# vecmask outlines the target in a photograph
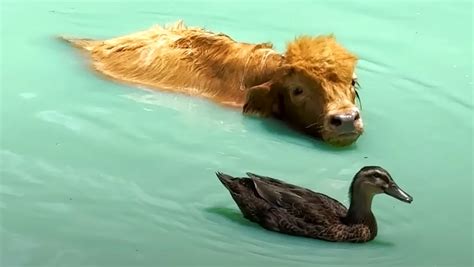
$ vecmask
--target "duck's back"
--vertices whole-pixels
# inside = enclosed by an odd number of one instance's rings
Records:
[[[235,178],[218,172],[218,176],[222,183],[226,186],[245,217],[250,220],[259,224],[266,229],[294,235],[309,236],[317,237],[319,233],[323,231],[330,226],[341,224],[341,218],[345,216],[347,212],[346,207],[336,200],[328,196],[269,177],[264,177],[249,173],[250,178]]]

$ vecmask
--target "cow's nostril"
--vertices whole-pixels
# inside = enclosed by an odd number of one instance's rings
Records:
[[[360,113],[358,112],[356,112],[354,117],[354,121],[361,119],[360,118]]]
[[[330,120],[330,124],[336,127],[340,126],[342,124],[342,120],[338,117],[337,116],[333,116]]]

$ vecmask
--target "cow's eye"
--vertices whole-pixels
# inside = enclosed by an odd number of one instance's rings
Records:
[[[351,85],[353,86],[351,87],[358,88],[360,86],[356,78],[354,79],[352,79]]]
[[[294,96],[295,96],[299,95],[303,93],[303,89],[299,87],[295,87],[292,92]]]

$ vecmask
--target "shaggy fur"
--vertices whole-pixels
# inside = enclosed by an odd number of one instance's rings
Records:
[[[84,51],[90,56],[93,68],[100,73],[116,80],[162,90],[166,90],[204,97],[225,105],[243,108],[243,112],[276,117],[313,135],[320,136],[331,143],[350,144],[362,133],[362,123],[358,128],[358,134],[351,140],[344,142],[339,140],[333,130],[326,126],[325,119],[332,112],[340,112],[355,107],[355,91],[352,85],[357,58],[338,44],[333,36],[322,36],[316,37],[302,36],[289,43],[285,54],[280,54],[275,51],[270,43],[254,44],[237,42],[224,34],[210,32],[201,28],[185,26],[182,21],[164,27],[155,26],[147,30],[107,40],[93,40],[61,37]],[[297,86],[308,91],[298,98],[289,92]],[[311,124],[315,125],[309,131],[304,128]]]

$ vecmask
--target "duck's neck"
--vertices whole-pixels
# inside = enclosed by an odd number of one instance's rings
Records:
[[[377,225],[376,220],[371,210],[372,200],[374,195],[367,192],[356,191],[351,194],[350,206],[346,216],[344,219],[344,223],[348,225],[361,224],[366,225],[370,230],[373,237],[375,237],[377,233]]]

